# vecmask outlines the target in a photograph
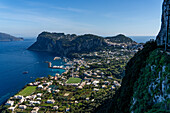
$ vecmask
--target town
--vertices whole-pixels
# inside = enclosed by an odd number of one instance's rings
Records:
[[[107,49],[95,52],[86,53],[78,54],[79,57],[71,59],[64,58],[64,61],[67,61],[64,66],[65,72],[60,75],[57,72],[55,76],[48,75],[48,77],[44,77],[38,78],[33,82],[26,85],[22,90],[12,97],[3,105],[1,107],[4,111],[9,112],[26,112],[37,113],[37,112],[41,113],[50,111],[51,112],[84,112],[88,111],[89,112],[94,110],[103,103],[107,100],[112,98],[116,91],[121,85],[121,81],[123,77],[125,66],[128,61],[142,46],[133,47],[133,49],[128,49],[121,46],[121,47],[113,49]],[[56,58],[53,59],[56,60]],[[50,65],[51,67],[51,62]]]

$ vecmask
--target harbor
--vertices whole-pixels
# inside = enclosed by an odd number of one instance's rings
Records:
[[[48,68],[55,69],[62,69],[66,70],[67,69],[62,66],[52,66],[52,62],[45,62],[48,63]]]

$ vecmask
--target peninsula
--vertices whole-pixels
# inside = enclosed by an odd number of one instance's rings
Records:
[[[4,33],[1,33],[0,31],[0,41],[7,41],[5,42],[14,41],[23,41],[25,39],[21,38],[18,38],[14,36]]]
[[[37,40],[34,44],[29,47],[28,50],[36,51],[40,51],[51,52],[59,56],[73,57],[71,58],[77,57],[79,53],[86,53],[98,51],[107,49],[108,48],[130,48],[140,45],[136,43],[136,42],[129,38],[121,34],[114,37],[103,37],[91,34],[87,34],[78,36],[79,35],[73,34],[56,33],[44,32],[43,32],[38,35]]]

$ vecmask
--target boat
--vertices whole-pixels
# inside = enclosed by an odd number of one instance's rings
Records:
[[[24,71],[23,74],[28,74],[28,71]]]

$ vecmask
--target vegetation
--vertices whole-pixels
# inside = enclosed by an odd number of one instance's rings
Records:
[[[135,54],[135,55],[127,64],[125,68],[125,75],[127,75],[123,78],[121,87],[114,96],[114,97],[111,104],[109,103],[106,105],[109,107],[103,108],[98,108],[98,112],[100,112],[101,109],[104,109],[106,113],[107,112],[122,113],[126,113],[130,112],[130,106],[131,100],[133,96],[134,93],[133,88],[135,83],[139,78],[140,69],[144,67],[145,67],[146,63],[145,60],[146,62],[147,57],[149,57],[150,52],[151,52],[156,49],[156,42],[148,42],[144,45],[144,49]]]
[[[124,35],[121,34],[113,37],[106,37],[107,40],[108,38],[111,42],[116,43],[134,43],[134,42],[131,38],[127,37]]]
[[[81,79],[79,78],[75,78],[71,77],[71,79],[70,77],[66,83],[80,83],[81,81]]]
[[[27,96],[33,93],[34,91],[35,93],[36,87],[37,86],[27,86],[27,87],[20,91],[17,95]]]
[[[165,95],[166,92],[168,94],[167,90],[170,89],[170,88],[167,89],[162,87],[163,82],[169,82],[167,81],[166,81],[170,75],[170,67],[168,67],[169,62],[170,64],[169,56],[164,53],[161,53],[159,49],[157,49],[152,52],[151,52],[149,57],[147,58],[146,63],[147,64],[142,70],[141,68],[140,76],[136,83],[135,84],[134,89],[135,93],[133,95],[134,100],[135,98],[135,102],[133,101],[131,102],[132,106],[131,107],[131,111],[133,111],[135,113],[149,112],[150,113],[154,111],[154,112],[170,112],[170,110],[168,111],[170,108],[168,103],[168,99]],[[153,101],[153,98],[157,95],[161,96],[164,98],[162,102],[158,102],[156,105]],[[163,67],[166,66],[166,69],[164,70]],[[163,74],[158,74],[161,73]],[[153,86],[151,85],[154,84]],[[167,87],[169,86],[164,86]],[[163,69],[164,71],[162,71]]]

